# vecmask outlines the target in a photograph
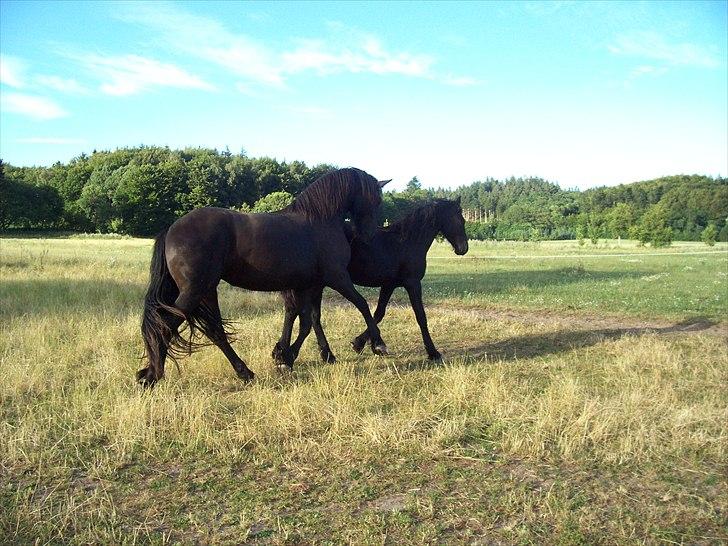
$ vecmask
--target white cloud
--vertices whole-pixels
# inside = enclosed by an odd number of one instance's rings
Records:
[[[397,74],[415,77],[429,76],[432,58],[425,55],[415,55],[405,52],[393,53],[386,50],[378,39],[371,36],[366,36],[355,43],[337,47],[320,40],[309,40],[293,51],[281,53],[282,72],[290,74],[309,70],[313,70],[321,74],[327,74],[339,72],[361,73],[366,72],[377,74]]]
[[[6,55],[0,55],[0,83],[12,87],[21,88],[24,84],[23,80],[24,64],[19,58]]]
[[[182,88],[193,88],[207,90],[211,90],[215,88],[201,79],[171,64],[162,63],[155,60],[135,55],[115,56],[104,56],[95,54],[83,56],[79,58],[85,65],[101,79],[105,80],[100,87],[103,93],[114,95],[131,95],[153,86],[158,86]]]
[[[224,25],[213,19],[188,13],[170,4],[162,3],[131,3],[119,12],[120,19],[150,28],[166,46],[176,53],[182,53],[221,66],[234,74],[268,85],[281,85],[283,81],[280,69],[276,62],[274,53],[264,46],[246,36],[230,32]]]
[[[720,63],[708,50],[696,44],[688,43],[668,43],[663,36],[654,32],[641,32],[617,36],[616,42],[608,47],[611,52],[615,54],[641,57],[666,62],[672,65],[692,66],[710,68],[718,67]]]
[[[30,137],[28,138],[23,138],[17,139],[17,143],[32,144],[55,145],[72,145],[85,144],[87,140],[76,138],[48,137]]]
[[[40,75],[35,78],[35,80],[38,84],[44,87],[65,93],[72,94],[86,94],[90,91],[74,79],[63,78],[56,76]]]
[[[309,71],[322,75],[346,72],[351,73],[396,74],[407,76],[436,79],[432,72],[433,58],[427,55],[388,50],[376,36],[339,25],[329,25],[333,34],[326,39],[298,40],[298,45],[292,48],[280,47],[275,49],[248,36],[233,32],[216,20],[188,13],[171,4],[135,4],[123,11],[121,18],[127,21],[145,26],[153,30],[169,49],[179,54],[189,55],[223,67],[231,73],[259,84],[282,86],[289,76]]]
[[[69,114],[53,101],[48,98],[18,93],[2,93],[0,96],[0,108],[4,111],[28,116],[33,118],[42,120],[53,119],[67,116]]]
[[[641,65],[634,68],[630,74],[631,79],[637,78],[643,76],[658,76],[663,74],[667,72],[667,68],[663,67],[658,67],[650,65]]]

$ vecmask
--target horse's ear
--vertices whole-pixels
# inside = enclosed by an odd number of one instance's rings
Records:
[[[391,179],[388,180],[378,181],[378,184],[380,188],[384,187],[384,186],[390,182],[391,182]]]

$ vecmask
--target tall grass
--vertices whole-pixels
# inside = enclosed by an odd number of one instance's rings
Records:
[[[124,488],[118,477],[130,465],[195,468],[224,465],[272,465],[343,478],[339,469],[371,464],[396,484],[395,461],[518,461],[582,469],[686,467],[711,476],[728,457],[728,353],[725,337],[703,334],[669,336],[645,332],[564,331],[558,323],[525,324],[515,320],[485,321],[479,312],[455,311],[462,299],[443,299],[429,313],[431,332],[447,358],[442,366],[427,363],[411,310],[396,306],[387,313],[381,330],[394,354],[387,358],[352,355],[347,343],[362,327],[353,308],[328,305],[324,323],[339,361],[336,365],[319,364],[313,342],[307,343],[292,378],[275,373],[269,356],[283,317],[276,297],[221,289],[223,311],[238,322],[241,342],[235,346],[257,375],[253,385],[242,385],[218,350],[211,347],[181,361],[181,373],[168,365],[167,379],[150,392],[139,391],[132,378],[140,364],[139,305],[146,280],[147,240],[60,240],[48,241],[3,241],[0,294],[0,459],[2,466],[2,532],[15,537],[108,542],[169,539],[168,530],[140,521],[134,514],[146,513],[153,504],[135,505],[134,496],[149,490],[148,477],[132,474],[133,488]],[[445,272],[466,286],[472,271],[453,262],[434,266],[436,276]],[[712,274],[709,261],[691,263],[696,280]],[[569,511],[555,506],[554,527],[561,535]],[[236,521],[247,534],[256,521],[251,515]],[[298,538],[313,537],[321,523],[313,523]],[[84,491],[84,479],[109,485]],[[272,531],[279,539],[291,530],[283,524]],[[200,540],[187,519],[179,525]],[[360,509],[356,503],[347,509],[350,518]],[[514,539],[512,528],[505,528],[503,537]],[[368,534],[358,527],[354,542]],[[276,511],[274,497],[264,506]],[[351,487],[349,477],[337,487]]]

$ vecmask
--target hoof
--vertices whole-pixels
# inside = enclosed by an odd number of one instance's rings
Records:
[[[252,382],[254,379],[255,375],[252,371],[248,370],[246,371],[239,371],[241,372],[236,371],[236,374],[243,382],[248,383]]]
[[[286,376],[291,375],[293,372],[293,367],[286,364],[279,364],[278,363],[277,368],[280,374]]]
[[[387,346],[383,343],[372,347],[372,352],[376,355],[380,356],[384,356],[388,355],[388,351]]]
[[[333,353],[329,350],[325,350],[327,351],[321,351],[320,356],[322,361],[326,363],[332,364],[336,363],[336,358]]]
[[[136,374],[137,383],[142,387],[146,389],[154,386],[157,381],[157,379],[154,375],[153,371],[149,367],[139,370]]]
[[[365,346],[366,342],[364,341],[360,341],[359,338],[355,338],[351,343],[352,348],[357,354],[361,354]]]
[[[271,355],[276,365],[281,366],[287,366],[292,368],[295,357],[290,349],[285,349],[277,342],[271,354]]]
[[[443,360],[441,353],[437,351],[435,351],[427,354],[430,361],[435,362],[442,362]]]

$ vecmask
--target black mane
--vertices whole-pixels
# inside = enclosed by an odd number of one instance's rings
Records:
[[[417,206],[401,218],[381,229],[388,232],[398,234],[400,241],[409,239],[422,231],[423,226],[429,226],[434,227],[437,222],[438,212],[441,207],[451,206],[455,203],[446,199],[431,199],[422,204]]]
[[[349,205],[352,191],[358,191],[371,203],[379,193],[379,186],[376,179],[362,170],[354,168],[345,168],[330,171],[320,177],[302,191],[290,206],[283,211],[297,212],[302,214],[310,220],[328,220],[343,214]]]

